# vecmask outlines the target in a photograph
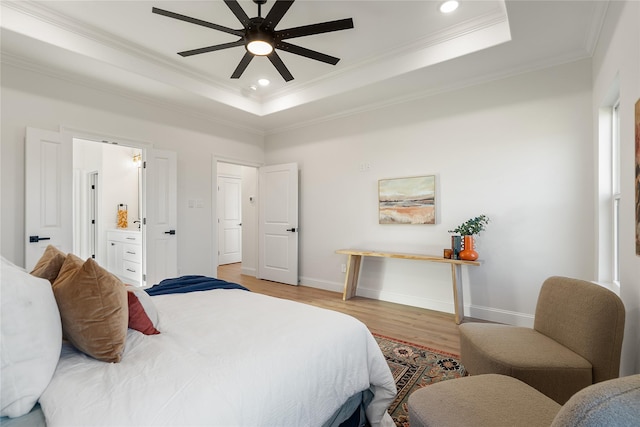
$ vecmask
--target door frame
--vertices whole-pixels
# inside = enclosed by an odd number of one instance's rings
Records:
[[[67,126],[61,126],[59,133],[70,135],[72,139],[82,139],[105,143],[109,143],[141,149],[148,148],[153,148],[153,144],[149,142],[138,140],[129,139],[121,137],[75,128]]]
[[[217,221],[218,217],[217,190],[218,180],[218,162],[225,163],[254,168],[258,170],[265,164],[213,154],[212,157],[212,193],[211,197],[212,203],[211,215],[212,233],[211,240],[213,245],[217,248],[218,244],[218,225]],[[212,273],[213,277],[217,277],[217,270],[219,261],[218,256],[218,250],[213,250],[212,269]],[[253,249],[257,254],[258,236],[257,232],[253,237],[252,242]],[[256,208],[253,220],[257,224],[259,213]],[[259,179],[256,170],[256,180]],[[256,181],[256,190],[258,187],[258,182]],[[243,251],[248,249],[243,246]],[[243,215],[247,214],[245,211]]]
[[[66,126],[60,126],[60,133],[71,140],[78,139],[99,143],[113,144],[123,147],[127,147],[139,149],[143,152],[148,149],[154,149],[153,144],[148,142],[120,137],[77,128]],[[102,226],[98,226],[95,231],[99,235],[95,245],[101,245],[107,241],[101,241],[100,237]],[[140,192],[139,197],[140,203],[139,212],[142,216],[142,204],[144,199]],[[146,239],[145,233],[142,233],[143,247]],[[106,249],[103,254],[106,266]],[[139,191],[145,191],[141,187],[139,182]],[[101,205],[101,198],[98,201],[99,208]],[[101,184],[101,176],[99,177],[99,184]],[[143,258],[146,258],[146,254],[143,252]],[[75,232],[75,223],[72,226]],[[101,185],[98,191],[101,192]]]

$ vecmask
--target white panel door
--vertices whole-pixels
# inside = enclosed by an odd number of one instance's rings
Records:
[[[241,262],[242,248],[242,220],[241,197],[242,179],[233,177],[221,177],[218,178],[218,210],[219,214],[218,223],[218,242],[219,254],[218,261],[219,265]]]
[[[258,278],[294,285],[298,285],[298,170],[296,162],[289,164],[260,167],[259,178],[259,194],[260,204],[259,227],[259,253]]]
[[[143,171],[144,193],[145,197],[142,229],[145,245],[143,249],[143,282],[146,287],[152,286],[167,278],[172,278],[177,276],[177,180],[177,160],[175,152],[151,149],[145,149],[143,155]]]
[[[73,182],[72,178],[73,154],[72,142],[71,138],[57,132],[30,128],[26,128],[25,169],[25,267],[28,271],[32,270],[48,244],[52,244],[64,252],[71,252],[73,248],[72,200]]]

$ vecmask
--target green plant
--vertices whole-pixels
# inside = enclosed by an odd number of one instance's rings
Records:
[[[486,225],[489,223],[489,219],[486,215],[482,214],[482,215],[470,219],[466,221],[454,229],[448,231],[451,233],[457,233],[463,236],[475,235],[485,230]]]

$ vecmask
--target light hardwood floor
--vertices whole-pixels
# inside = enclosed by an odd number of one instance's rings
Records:
[[[241,274],[241,263],[218,266],[218,278],[231,282],[239,283],[252,291],[280,298],[293,300],[304,303],[349,314],[361,321],[374,333],[425,346],[438,350],[459,355],[459,336],[458,327],[455,323],[453,314],[444,313],[382,301],[360,297],[356,297],[346,301],[342,301],[342,294],[301,285],[294,286],[257,279],[255,277]]]

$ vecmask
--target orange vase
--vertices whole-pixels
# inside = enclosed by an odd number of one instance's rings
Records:
[[[459,254],[459,259],[465,260],[474,261],[478,259],[478,253],[474,249],[474,238],[471,234],[463,236],[464,242],[464,248]]]

